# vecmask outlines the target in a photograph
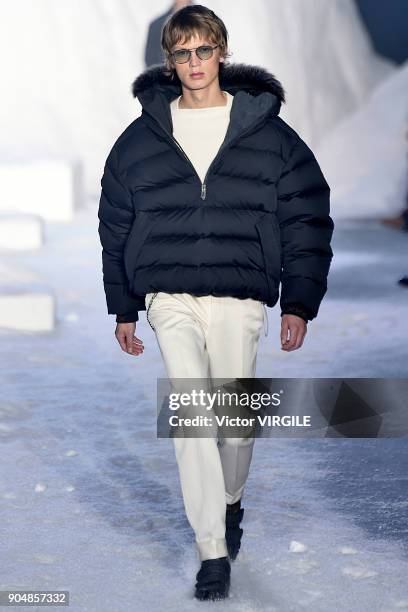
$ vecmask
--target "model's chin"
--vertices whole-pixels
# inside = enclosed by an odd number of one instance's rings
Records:
[[[189,79],[189,82],[185,84],[185,88],[186,87],[191,90],[197,90],[205,88],[208,84],[209,83],[203,83],[201,80],[196,82],[191,82]]]
[[[199,77],[189,77],[188,80],[189,84],[192,86],[196,85],[201,87],[206,84],[207,84],[207,80],[204,74],[203,76]]]

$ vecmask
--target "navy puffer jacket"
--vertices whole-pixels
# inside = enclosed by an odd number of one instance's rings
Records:
[[[115,142],[107,158],[101,183],[102,189],[99,206],[99,234],[102,246],[103,277],[108,313],[118,315],[116,321],[138,321],[138,311],[145,310],[145,293],[160,291],[257,299],[272,307],[280,300],[281,313],[295,313],[310,321],[316,317],[321,301],[327,290],[327,278],[333,254],[330,246],[334,225],[329,213],[330,189],[310,148],[278,114],[286,95],[279,81],[263,68],[245,64],[226,64],[220,63],[219,86],[234,96],[227,133],[202,182],[190,160],[172,135],[170,102],[182,93],[180,80],[166,76],[164,64],[154,65],[142,72],[131,85],[142,106],[142,114],[128,126]]]

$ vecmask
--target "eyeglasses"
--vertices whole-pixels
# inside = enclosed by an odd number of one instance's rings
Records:
[[[170,54],[174,59],[176,63],[185,63],[189,61],[191,57],[192,51],[196,51],[197,57],[202,60],[207,60],[211,58],[213,54],[213,50],[220,46],[216,45],[212,47],[208,45],[203,45],[199,47],[194,49],[180,49],[175,51]]]

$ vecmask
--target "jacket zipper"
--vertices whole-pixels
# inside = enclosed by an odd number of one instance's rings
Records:
[[[201,187],[201,199],[206,200],[207,186],[206,180],[210,170],[219,157],[222,149],[224,154],[225,149],[231,146],[231,144],[240,138],[254,127],[258,127],[258,122],[256,121],[250,125],[247,129],[241,132],[230,141],[226,147],[221,146],[213,160],[208,168],[203,181],[202,181],[190,159],[174,136],[170,133],[158,119],[148,111],[145,108],[145,112],[151,116],[160,126],[163,130],[171,139],[177,146],[184,157],[192,168],[200,183]],[[268,117],[264,117],[259,123],[260,124],[265,123]]]
[[[195,174],[196,174],[201,185],[201,194],[200,198],[204,200],[206,197],[206,185],[205,180],[207,176],[208,172],[208,170],[206,174],[203,183],[202,181],[190,159],[180,145],[173,135],[166,131],[167,133],[176,144],[180,150],[181,152],[193,169]],[[163,129],[166,129],[163,127],[162,125]]]

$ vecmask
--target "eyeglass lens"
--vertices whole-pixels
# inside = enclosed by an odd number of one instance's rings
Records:
[[[175,51],[173,55],[177,63],[184,63],[189,61],[192,51],[185,49],[181,49]],[[206,60],[211,57],[213,52],[213,48],[209,46],[201,46],[196,49],[196,53],[200,60]]]

